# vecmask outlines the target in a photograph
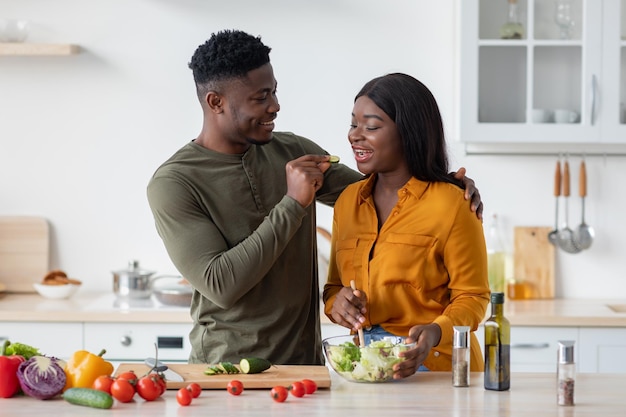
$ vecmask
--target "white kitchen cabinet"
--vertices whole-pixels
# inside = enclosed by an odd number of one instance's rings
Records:
[[[84,323],[84,349],[93,352],[98,352],[102,349],[106,349],[106,359],[114,362],[135,361],[143,361],[146,357],[155,357],[155,344],[157,345],[159,359],[168,362],[187,362],[191,349],[188,335],[191,329],[191,324],[184,324],[134,323]]]
[[[38,348],[42,354],[53,356],[66,360],[76,351],[82,349],[83,343],[83,323],[61,323],[19,322],[3,322],[0,329],[0,340],[7,339],[13,342],[20,342]]]
[[[557,364],[557,358],[558,342],[562,340],[571,340],[576,342],[578,347],[579,331],[578,327],[554,327],[512,326],[511,329],[510,372],[556,372]],[[475,332],[484,353],[484,328],[482,324]],[[575,349],[576,360],[578,363],[578,349]]]
[[[578,370],[585,373],[626,373],[626,344],[626,328],[580,328],[579,358],[580,358]]]
[[[526,31],[521,39],[500,39],[499,28],[507,19],[508,0],[461,0],[460,5],[460,98],[459,102],[460,124],[459,134],[461,140],[467,143],[547,144],[626,145],[626,0],[571,0],[571,15],[573,22],[570,39],[561,39],[554,19],[555,0],[518,0],[520,20]],[[570,123],[554,123],[554,116],[545,123],[533,119],[533,109],[549,110],[566,109],[574,112],[580,116]]]

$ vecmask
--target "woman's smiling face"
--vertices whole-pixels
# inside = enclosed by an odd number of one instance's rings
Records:
[[[355,101],[348,138],[352,147],[357,167],[362,174],[383,173],[390,173],[400,169],[406,170],[406,162],[401,138],[396,125],[394,121],[368,97],[364,95],[360,97]]]

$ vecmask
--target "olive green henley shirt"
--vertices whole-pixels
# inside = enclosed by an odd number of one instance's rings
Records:
[[[190,362],[212,364],[222,361],[238,362],[241,358],[250,356],[264,358],[275,364],[323,364],[320,335],[320,305],[317,268],[315,202],[305,209],[287,195],[285,163],[306,154],[328,154],[323,149],[308,139],[284,132],[275,132],[272,141],[264,145],[253,145],[245,154],[235,155],[217,153],[190,141],[157,169],[148,186],[147,194],[158,232],[175,267],[193,286],[194,292],[190,311],[194,324],[190,334],[191,349]],[[331,206],[345,186],[362,178],[360,174],[341,164],[333,164],[325,174],[324,185],[317,193],[316,200]]]

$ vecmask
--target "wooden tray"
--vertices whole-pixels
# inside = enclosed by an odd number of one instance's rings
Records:
[[[205,375],[204,371],[211,365],[203,364],[175,364],[165,363],[171,370],[176,372],[184,378],[184,382],[167,381],[167,389],[178,389],[186,386],[192,382],[196,382],[204,389],[225,389],[229,381],[236,379],[242,382],[245,389],[254,389],[271,388],[280,385],[288,387],[291,383],[307,378],[316,382],[319,388],[329,388],[331,384],[329,369],[325,366],[287,365],[276,365],[259,374],[239,374]],[[143,375],[149,370],[149,366],[139,363],[121,363],[115,371],[115,375],[132,370],[138,375]]]

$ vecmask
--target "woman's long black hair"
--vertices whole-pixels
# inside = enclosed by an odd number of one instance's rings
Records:
[[[354,100],[364,95],[369,98],[395,122],[402,140],[405,158],[411,175],[419,180],[433,182],[448,182],[461,186],[461,183],[448,174],[448,164],[447,149],[441,115],[436,101],[430,90],[420,81],[409,75],[401,73],[392,73],[373,79],[364,85]]]

